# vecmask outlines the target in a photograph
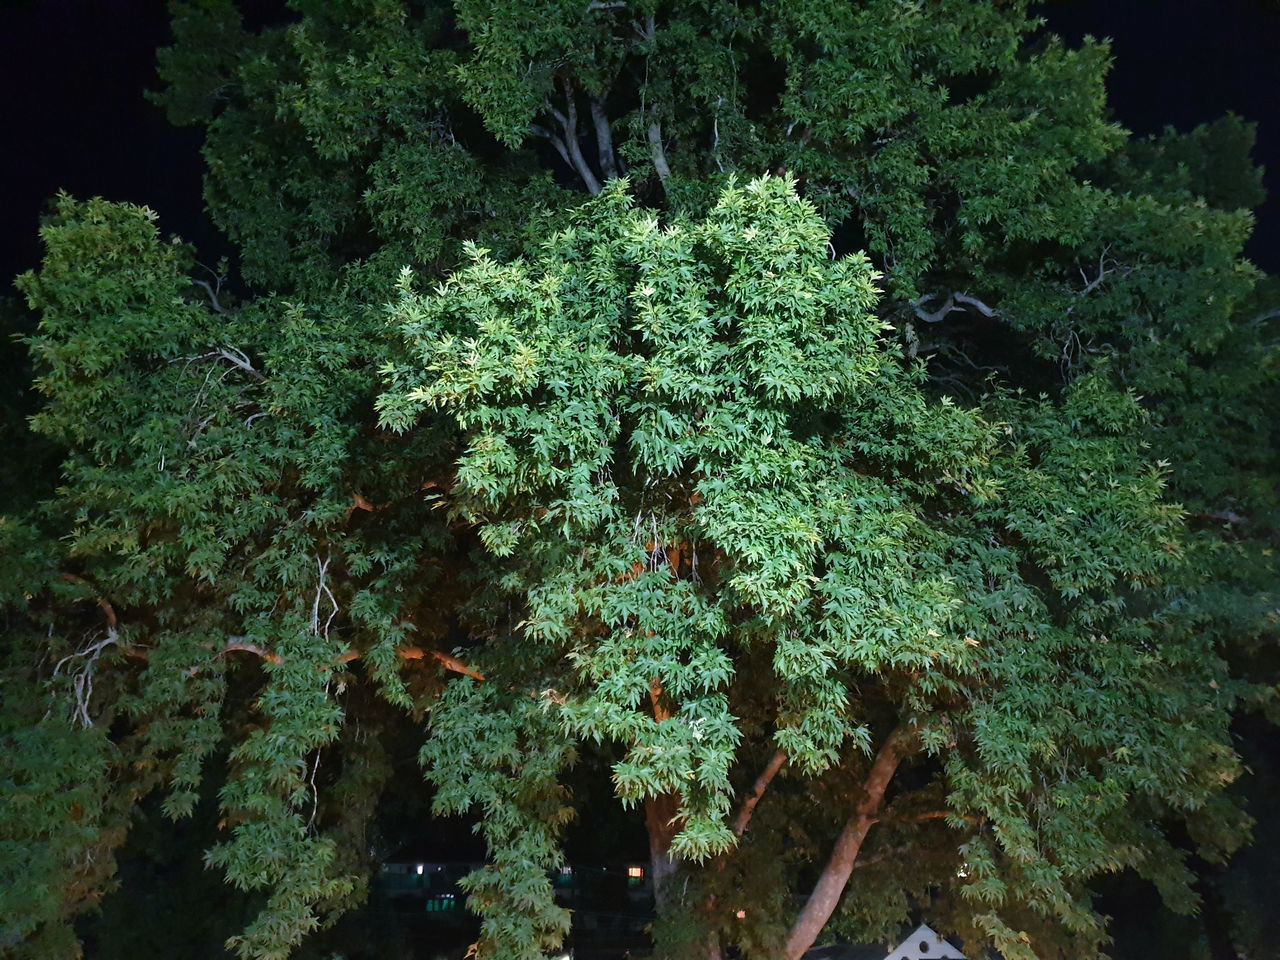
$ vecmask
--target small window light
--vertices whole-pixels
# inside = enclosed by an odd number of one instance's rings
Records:
[[[420,863],[416,865],[416,873],[421,876],[424,872],[424,864]]]
[[[638,866],[629,866],[627,869],[627,877],[634,879],[642,879],[644,875],[644,871],[642,867]]]

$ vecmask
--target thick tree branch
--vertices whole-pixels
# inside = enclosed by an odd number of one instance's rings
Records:
[[[254,644],[240,637],[234,637],[229,639],[222,649],[217,652],[216,656],[223,656],[232,652],[246,652],[251,653],[268,662],[278,664],[283,662],[281,656],[259,645]]]
[[[671,171],[665,156],[661,126],[658,122],[654,121],[649,127],[647,135],[652,161],[660,180],[664,185],[671,175]]]
[[[925,310],[925,304],[937,299],[940,294],[926,294],[910,303],[919,319],[927,323],[938,323],[954,310],[964,311],[964,307],[970,307],[988,318],[994,318],[999,315],[997,311],[977,298],[962,292],[951,292],[939,308],[931,312]]]
[[[813,891],[787,937],[785,953],[787,960],[798,960],[812,945],[836,908],[846,886],[868,832],[875,822],[887,788],[903,759],[911,750],[915,732],[904,726],[889,735],[879,751],[863,784],[862,795],[834,846],[830,857]]]
[[[435,660],[448,671],[467,676],[479,682],[483,682],[485,678],[483,674],[454,657],[437,650],[433,650],[425,652],[417,647],[404,647],[397,651],[400,657],[407,660],[416,659],[423,659],[425,655]]]
[[[530,129],[532,133],[548,140],[557,151],[566,165],[572,167],[572,162],[570,159],[568,151],[563,139],[551,131],[538,125],[532,125]]]
[[[582,154],[578,129],[578,114],[573,89],[567,80],[561,80],[566,106],[564,113],[557,109],[547,99],[546,104],[548,110],[561,126],[563,133],[564,156],[571,167],[579,175],[587,189],[593,195],[598,195],[601,189],[600,183]]]
[[[751,790],[743,799],[742,804],[732,826],[733,833],[738,839],[742,837],[757,805],[773,779],[788,759],[787,752],[779,748],[773,755],[753,785]]]
[[[615,161],[609,120],[604,108],[603,96],[598,98],[593,96],[589,98],[590,110],[596,137],[598,160],[602,176],[607,180],[618,178],[618,170]]]
[[[224,346],[217,351],[216,355],[227,360],[257,381],[262,381],[266,378],[252,366],[247,355],[243,351],[231,346]]]
[[[998,316],[998,312],[993,308],[987,305],[980,300],[965,293],[955,291],[952,295],[957,303],[963,304],[971,307],[975,309],[984,316],[988,318],[994,318]]]
[[[656,676],[650,680],[649,689],[650,700],[655,720],[659,723],[663,722],[671,717],[670,711],[663,705],[662,700],[663,689],[660,681]]]
[[[1245,523],[1247,522],[1247,518],[1230,510],[1221,510],[1219,511],[1204,511],[1191,514],[1193,518],[1215,521],[1219,521],[1232,526]]]
[[[425,651],[416,645],[398,648],[396,653],[403,660],[416,660],[433,659],[447,670],[482,682],[486,679],[482,673],[449,654],[434,650]],[[284,662],[280,655],[243,637],[231,637],[223,647],[215,652],[214,656],[222,656],[236,652],[250,653],[269,663],[278,664]],[[348,649],[336,658],[336,663],[347,663],[360,659],[362,653]],[[149,651],[143,648],[122,648],[125,655],[145,660],[149,659]],[[199,668],[193,668],[191,674],[197,673]]]

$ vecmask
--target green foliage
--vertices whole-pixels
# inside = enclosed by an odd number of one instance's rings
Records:
[[[43,231],[49,254],[41,274],[24,277],[21,285],[43,321],[30,342],[48,402],[33,420],[33,427],[67,446],[62,494],[48,505],[49,521],[67,530],[58,558],[76,573],[14,572],[31,619],[49,622],[48,656],[75,673],[72,720],[102,731],[123,720],[139,731],[122,742],[123,790],[146,791],[159,779],[170,788],[165,811],[175,818],[190,813],[205,758],[222,742],[227,722],[246,731],[231,753],[231,775],[221,797],[230,838],[209,854],[241,888],[272,887],[267,908],[239,943],[243,955],[282,955],[317,923],[315,908],[341,903],[358,878],[334,871],[335,844],[320,816],[315,776],[323,758],[341,757],[343,658],[352,649],[366,658],[365,671],[395,703],[412,699],[395,668],[397,646],[414,626],[412,608],[439,579],[422,569],[421,545],[442,542],[443,532],[416,501],[380,513],[381,523],[352,524],[353,504],[415,482],[372,452],[386,443],[355,428],[350,413],[373,382],[369,363],[355,363],[369,338],[348,315],[340,326],[293,304],[264,299],[233,314],[196,303],[183,247],[158,241],[150,211],[95,201],[80,207],[65,197]],[[223,715],[230,662],[247,654],[265,657],[252,704]],[[36,645],[13,652],[28,677],[54,683]],[[107,695],[91,678],[110,661],[144,660],[145,671],[111,670]],[[57,616],[73,583],[83,612],[68,623]],[[444,628],[431,613],[421,619],[426,636]],[[6,520],[14,538],[32,536]]]
[[[204,126],[208,210],[240,250],[241,277],[196,274],[192,250],[158,237],[150,210],[60,196],[43,228],[44,265],[19,281],[39,327],[17,317],[43,401],[5,395],[5,442],[28,412],[37,438],[19,437],[31,484],[0,519],[0,598],[5,618],[1,863],[29,865],[0,888],[1,949],[19,956],[74,956],[72,920],[105,890],[134,805],[156,788],[167,816],[191,815],[216,756],[220,827],[206,859],[265,907],[229,945],[244,957],[281,957],[363,898],[378,798],[389,778],[382,740],[424,721],[421,757],[438,812],[474,816],[491,862],[467,880],[482,956],[538,958],[569,926],[547,876],[559,867],[584,743],[609,758],[615,797],[647,816],[662,909],[654,932],[663,955],[796,954],[797,906],[852,823],[870,827],[822,920],[835,937],[883,937],[920,918],[1015,959],[1099,956],[1107,937],[1089,883],[1124,870],[1152,881],[1173,908],[1195,910],[1193,859],[1220,862],[1248,830],[1225,786],[1239,773],[1227,726],[1238,705],[1275,709],[1277,293],[1240,255],[1260,193],[1249,124],[1234,120],[1138,142],[1105,118],[1106,45],[1068,49],[1014,3],[676,2],[294,1],[292,22],[248,32],[230,0],[174,3],[174,46],[160,53],[161,101],[174,121]],[[58,488],[40,481],[50,448],[63,460]]]
[[[603,193],[525,260],[502,267],[481,251],[428,298],[406,291],[395,310],[419,367],[391,369],[400,386],[383,400],[385,421],[403,428],[431,407],[451,413],[467,438],[450,501],[494,553],[493,590],[522,599],[522,634],[560,668],[526,686],[574,737],[617,742],[614,786],[624,803],[678,797],[674,854],[695,861],[728,853],[736,757],[780,746],[790,757],[791,780],[858,775],[862,749],[890,723],[908,725],[921,740],[920,791],[983,827],[960,841],[972,868],[967,878],[931,874],[935,897],[951,892],[984,906],[963,929],[1017,951],[1018,935],[999,909],[1015,902],[1068,925],[1081,956],[1093,955],[1100,933],[1080,882],[1099,871],[1177,859],[1148,818],[1202,806],[1236,770],[1224,740],[1227,701],[1214,692],[1227,676],[1201,637],[1158,638],[1158,582],[1179,552],[1178,510],[1161,503],[1162,480],[1125,442],[1147,417],[1133,398],[1114,393],[1100,373],[1079,379],[1061,405],[1007,397],[995,405],[1010,425],[992,428],[974,411],[923,398],[916,369],[877,341],[871,269],[860,256],[831,260],[821,219],[780,180],[762,180],[727,190],[704,220],[661,226],[649,212],[632,209],[620,185]],[[531,658],[493,658],[488,683],[519,684]],[[771,697],[763,704],[738,693],[744,659]],[[433,774],[448,796],[468,777],[471,764]],[[792,876],[783,870],[764,899],[780,900]],[[1159,874],[1173,897],[1186,876]],[[895,805],[919,805],[905,788]],[[744,743],[743,726],[765,742]]]

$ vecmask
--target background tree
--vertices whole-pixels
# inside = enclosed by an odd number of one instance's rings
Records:
[[[174,817],[192,810],[206,759],[227,751],[220,843],[208,855],[236,885],[269,891],[262,914],[233,943],[244,956],[278,956],[357,900],[368,871],[362,825],[386,776],[377,745],[388,729],[432,711],[424,755],[442,809],[478,808],[495,865],[472,880],[488,951],[533,955],[563,931],[541,871],[556,863],[576,743],[596,737],[615,749],[618,793],[644,808],[659,876],[670,851],[693,862],[681,901],[664,896],[662,950],[799,952],[830,913],[837,932],[870,936],[919,913],[1008,955],[1095,954],[1101,936],[1085,882],[1100,871],[1134,867],[1187,909],[1190,876],[1162,832],[1181,818],[1206,857],[1235,845],[1241,821],[1219,795],[1233,771],[1225,718],[1238,700],[1268,704],[1274,634],[1274,302],[1240,255],[1257,192],[1248,127],[1230,120],[1192,135],[1134,144],[1104,117],[1105,46],[1066,50],[1014,4],[435,4],[299,2],[294,23],[245,33],[230,3],[177,4],[174,47],[160,54],[171,118],[205,125],[209,211],[240,250],[239,280],[197,270],[183,246],[162,243],[146,210],[63,199],[45,227],[46,263],[22,285],[42,324],[29,343],[46,403],[33,425],[66,450],[63,487],[37,511],[3,520],[7,663],[5,863],[35,863],[37,883],[5,883],[6,944],[39,956],[73,949],[65,918],[96,900],[137,798],[163,785]],[[1191,526],[1160,498],[1160,457]],[[792,890],[816,891],[797,914]]]

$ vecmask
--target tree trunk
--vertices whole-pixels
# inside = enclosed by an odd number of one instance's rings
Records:
[[[908,749],[911,734],[904,728],[897,728],[885,741],[875,759],[863,785],[863,794],[835,844],[828,862],[806,904],[787,937],[785,955],[788,960],[798,960],[812,945],[828,921],[843,893],[867,834],[876,821],[886,789]]]
[[[678,810],[678,797],[669,793],[647,799],[644,804],[646,825],[649,837],[650,857],[650,872],[656,912],[661,913],[669,894],[667,881],[676,870],[676,863],[670,856],[671,843],[679,828],[676,818]]]

